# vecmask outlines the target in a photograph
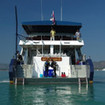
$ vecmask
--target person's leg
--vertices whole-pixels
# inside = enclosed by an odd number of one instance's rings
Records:
[[[53,40],[55,40],[55,37],[53,35]]]
[[[93,81],[94,72],[90,72],[90,81]]]
[[[46,70],[47,78],[48,76],[48,67]]]
[[[45,76],[46,78],[48,74],[47,73],[48,69],[47,71],[47,67],[45,67]]]
[[[13,72],[9,72],[9,77],[10,81],[13,81]]]
[[[56,77],[56,68],[54,68],[54,77]]]
[[[53,40],[53,36],[52,37],[51,35],[50,40]]]

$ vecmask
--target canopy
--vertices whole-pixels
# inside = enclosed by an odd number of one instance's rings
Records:
[[[51,27],[55,27],[53,28],[55,29],[57,33],[75,33],[77,29],[78,31],[82,26],[82,24],[80,23],[75,22],[61,21],[56,21],[56,24],[54,25],[53,26],[51,21],[32,21],[30,22],[23,22],[22,25],[27,34],[30,34],[28,35],[35,33],[49,33],[51,29]]]

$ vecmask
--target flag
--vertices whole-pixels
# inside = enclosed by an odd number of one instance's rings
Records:
[[[51,22],[52,20],[54,26],[55,24],[55,18],[54,11],[53,11],[51,16],[52,16],[50,19]]]

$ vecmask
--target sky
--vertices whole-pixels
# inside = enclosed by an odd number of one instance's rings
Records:
[[[90,55],[94,62],[95,61],[100,61],[105,60],[105,0],[62,0],[62,20],[65,21],[78,22],[82,23],[81,34],[85,44],[83,48],[82,49],[83,52],[82,53],[87,55],[87,57]],[[17,6],[18,14],[18,29],[19,27],[18,33],[26,36],[26,34],[22,27],[22,25],[21,23],[25,21],[36,21],[41,20],[41,0],[0,0],[0,63],[4,63],[9,64],[10,60],[15,53],[15,32],[16,34],[15,25],[15,8],[14,10],[15,5]],[[54,9],[55,15],[55,19],[57,20],[61,20],[61,0],[42,0],[42,6],[43,20],[48,20],[51,18],[51,14]]]

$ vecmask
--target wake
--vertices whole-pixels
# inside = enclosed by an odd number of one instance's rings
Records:
[[[1,83],[9,83],[9,80],[3,80],[1,81],[0,82]]]

